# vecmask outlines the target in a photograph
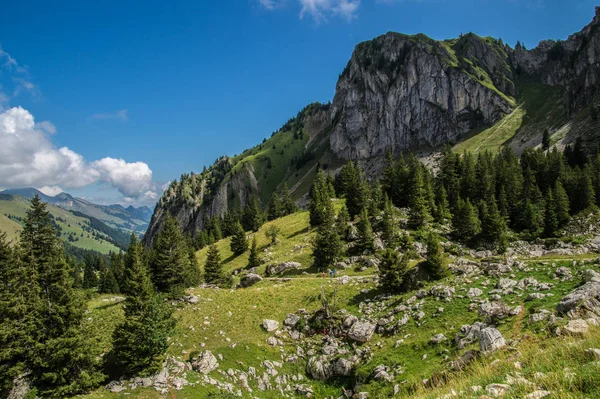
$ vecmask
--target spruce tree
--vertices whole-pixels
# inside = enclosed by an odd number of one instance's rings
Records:
[[[283,214],[283,213],[281,201],[278,194],[275,191],[272,195],[268,206],[267,217],[269,221],[276,219],[284,215]]]
[[[467,242],[473,239],[481,230],[481,224],[475,207],[471,204],[470,200],[463,201],[460,197],[457,203],[455,214],[452,220],[452,224],[456,238],[463,242]]]
[[[357,250],[361,252],[369,252],[373,251],[374,247],[374,237],[372,227],[369,218],[367,209],[364,207],[360,214],[358,224],[357,222],[358,237],[358,241],[356,247]]]
[[[440,279],[448,275],[449,273],[442,247],[437,236],[431,232],[426,240],[427,251],[425,265],[428,275],[435,280]]]
[[[105,378],[99,370],[98,360],[92,350],[93,344],[89,335],[89,326],[84,316],[87,306],[83,296],[73,290],[62,246],[52,225],[51,219],[45,203],[36,195],[31,201],[31,206],[26,215],[20,241],[21,262],[30,270],[29,279],[37,279],[37,287],[31,290],[39,293],[39,300],[34,308],[34,312],[39,328],[33,335],[36,341],[34,345],[27,348],[30,352],[28,362],[32,382],[42,396],[69,396],[95,387]]]
[[[83,281],[83,289],[92,289],[98,287],[98,279],[96,275],[96,271],[92,262],[88,260],[85,264],[84,270]]]
[[[248,260],[248,268],[251,268],[250,269],[259,267],[261,264],[260,254],[257,247],[257,242],[256,237],[253,237],[252,243]]]
[[[313,252],[314,264],[318,270],[323,270],[331,266],[340,259],[342,247],[339,235],[337,230],[334,227],[333,209],[324,215],[324,219],[322,223],[318,228],[316,236],[313,243]]]
[[[209,247],[208,251],[207,258],[204,268],[204,279],[205,283],[209,284],[213,284],[221,286],[230,286],[230,280],[224,274],[222,267],[221,261],[221,257],[219,251],[214,244]]]
[[[190,239],[188,239],[187,244],[187,250],[189,262],[188,263],[188,267],[186,271],[186,281],[188,286],[195,286],[201,283],[201,277],[200,270],[197,258],[195,249]]]
[[[120,286],[124,280],[124,270],[125,268],[123,255],[118,253],[110,253],[110,267],[112,271],[115,278]]]
[[[170,296],[175,297],[183,295],[185,288],[189,285],[186,279],[189,268],[189,256],[186,241],[181,231],[177,220],[168,214],[161,230],[159,232],[153,243],[150,261],[150,267],[152,280],[156,288],[159,292],[168,293]]]
[[[297,211],[297,207],[294,201],[291,196],[287,183],[284,183],[280,196],[280,200],[282,215],[284,216],[292,214]]]
[[[233,233],[230,244],[230,248],[234,255],[238,256],[244,253],[248,248],[248,244],[245,232],[241,224],[239,222],[234,225],[233,229]]]
[[[434,214],[435,220],[439,223],[443,223],[452,219],[452,215],[450,211],[450,206],[448,200],[447,193],[443,185],[439,183],[435,185],[435,203]]]
[[[243,212],[242,223],[244,230],[249,231],[258,231],[262,224],[262,217],[258,201],[255,195],[250,195],[247,202]]]
[[[506,243],[506,238],[507,228],[506,221],[500,213],[494,197],[492,196],[484,207],[485,210],[482,219],[482,237],[490,243],[499,245],[502,248]]]
[[[394,219],[393,206],[386,194],[385,199],[385,203],[382,221],[382,238],[387,248],[394,249],[397,244],[397,237]]]
[[[98,292],[102,294],[115,294],[120,292],[118,284],[113,272],[110,267],[109,267],[104,264],[102,264],[100,272],[100,276],[98,286]]]
[[[336,226],[338,234],[341,239],[346,239],[348,231],[348,225],[350,221],[350,217],[346,208],[345,204],[342,204],[337,216],[336,222]]]
[[[328,214],[333,212],[333,207],[330,195],[330,191],[327,187],[327,183],[323,171],[319,170],[313,182],[310,192],[309,212],[310,214],[310,223],[312,227],[319,227],[326,219]]]
[[[548,130],[549,129],[545,129],[543,133],[542,142],[542,149],[544,150],[548,150],[550,147],[551,143],[550,134]]]
[[[430,214],[427,202],[426,194],[423,179],[421,166],[415,166],[413,169],[409,186],[409,226],[414,229],[418,229],[423,227],[430,221]]]
[[[569,198],[561,182],[557,180],[554,187],[553,194],[554,199],[556,206],[556,214],[558,221],[559,228],[565,226],[569,221],[571,217],[570,214],[570,205]]]
[[[379,280],[383,289],[389,292],[399,292],[403,287],[404,278],[409,268],[407,255],[400,255],[397,251],[388,248],[381,256],[381,262],[379,266]]]
[[[113,332],[113,349],[107,360],[125,376],[140,375],[149,375],[159,370],[162,364],[168,344],[168,339],[175,327],[175,323],[169,305],[154,291],[147,267],[144,262],[140,243],[132,237],[131,244],[128,251],[129,257],[126,271],[127,285],[129,292],[124,305],[125,321],[118,325]]]
[[[554,237],[556,233],[559,228],[559,221],[558,216],[556,211],[557,205],[551,190],[548,190],[545,200],[544,213],[544,235],[547,237]]]

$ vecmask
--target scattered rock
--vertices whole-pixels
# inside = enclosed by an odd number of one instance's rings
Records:
[[[429,343],[432,344],[439,344],[447,340],[446,336],[445,335],[440,333],[441,334],[437,334],[430,339]]]
[[[572,320],[568,322],[568,323],[563,329],[564,332],[569,335],[578,335],[580,336],[586,334],[588,331],[589,327],[588,323],[584,320],[580,319],[575,319],[577,320]]]
[[[273,275],[282,274],[288,271],[300,269],[302,266],[300,263],[296,262],[282,262],[282,263],[275,265],[271,265],[267,266],[266,270],[266,274],[271,276]]]
[[[348,337],[358,342],[364,343],[370,340],[375,330],[376,326],[374,324],[367,322],[363,322],[359,321],[354,323],[350,329],[348,333]]]
[[[256,284],[261,281],[262,281],[262,277],[259,275],[254,273],[250,273],[240,278],[241,279],[239,285],[239,287],[244,288],[246,288]]]
[[[300,320],[300,318],[298,315],[294,314],[288,314],[286,317],[286,318],[283,323],[284,325],[289,327],[294,328]]]
[[[537,390],[525,396],[525,399],[542,399],[547,397],[551,395],[552,393],[551,391]]]
[[[481,330],[480,335],[480,347],[481,351],[485,353],[489,353],[499,349],[505,346],[506,342],[504,338],[500,332],[496,329],[492,327],[488,327]]]
[[[333,367],[326,356],[316,356],[309,359],[306,370],[307,374],[314,379],[323,381],[329,379],[333,374]]]
[[[470,288],[468,292],[467,291],[467,296],[470,298],[478,297],[482,295],[483,293],[483,291],[481,289],[477,288]]]
[[[499,397],[503,396],[509,391],[511,387],[509,385],[505,384],[491,384],[486,386],[486,392],[493,397]]]
[[[276,320],[264,319],[262,325],[262,326],[267,332],[271,332],[277,330],[279,327],[279,322],[275,321]]]
[[[212,353],[211,351],[207,350],[199,353],[198,356],[191,360],[192,369],[198,372],[203,374],[207,374],[214,370],[218,368],[219,365],[216,357]]]

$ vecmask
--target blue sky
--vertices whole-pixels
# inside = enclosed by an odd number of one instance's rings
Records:
[[[327,102],[333,98],[336,81],[356,44],[389,31],[426,34],[436,39],[451,38],[470,31],[500,38],[513,46],[520,39],[529,49],[545,38],[564,39],[591,21],[594,13],[594,1],[538,0],[285,0],[155,1],[4,1],[0,15],[0,104],[6,121],[21,121],[26,125],[21,144],[39,139],[50,160],[39,162],[39,174],[0,164],[0,187],[27,185],[59,187],[77,195],[110,202],[153,203],[163,183],[191,170],[198,171],[222,154],[233,155],[269,136],[306,104],[315,101]],[[23,158],[32,162],[32,149]],[[19,106],[23,112],[5,113]],[[62,166],[69,168],[69,173],[60,172]]]

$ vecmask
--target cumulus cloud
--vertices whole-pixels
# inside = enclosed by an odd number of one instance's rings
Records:
[[[93,162],[88,162],[79,154],[66,147],[56,148],[49,137],[57,130],[49,121],[35,123],[33,115],[21,107],[13,107],[0,113],[0,186],[11,187],[23,187],[27,186],[40,187],[53,191],[58,187],[71,188],[79,188],[98,182],[107,184],[117,189],[124,197],[132,199],[153,199],[152,194],[156,195],[157,188],[152,179],[152,172],[148,165],[142,162],[129,163],[124,160],[107,157]]]
[[[109,113],[99,113],[92,115],[93,120],[94,119],[119,119],[125,122],[128,118],[127,113],[127,109],[123,109],[115,112]]]
[[[45,187],[40,187],[38,190],[44,194],[53,197],[63,192],[64,191],[61,187],[57,186],[43,186]]]
[[[338,17],[350,21],[356,17],[360,4],[360,0],[298,0],[300,8],[300,13],[299,15],[301,19],[308,16],[319,22],[325,21],[330,17]],[[283,0],[259,0],[259,2],[266,10],[273,10],[285,4]]]

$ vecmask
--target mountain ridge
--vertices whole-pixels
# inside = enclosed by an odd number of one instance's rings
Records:
[[[422,157],[435,153],[442,145],[449,144],[463,150],[495,150],[508,145],[520,154],[524,148],[540,146],[543,133],[547,129],[553,143],[560,148],[579,139],[587,149],[595,148],[600,91],[600,7],[596,7],[592,22],[563,41],[543,40],[533,50],[527,50],[518,42],[514,49],[498,39],[481,37],[471,33],[443,41],[434,40],[423,34],[411,35],[389,32],[374,39],[357,44],[347,65],[339,77],[332,104],[310,104],[262,143],[234,157],[224,157],[200,174],[187,174],[171,184],[157,204],[144,240],[145,245],[151,244],[167,213],[175,215],[185,233],[192,235],[201,230],[211,217],[223,217],[229,211],[241,208],[251,196],[257,196],[264,208],[271,195],[287,183],[294,198],[302,203],[318,166],[334,172],[347,160],[359,160],[369,176],[377,175],[386,152],[414,151]],[[484,136],[485,146],[473,143]]]

